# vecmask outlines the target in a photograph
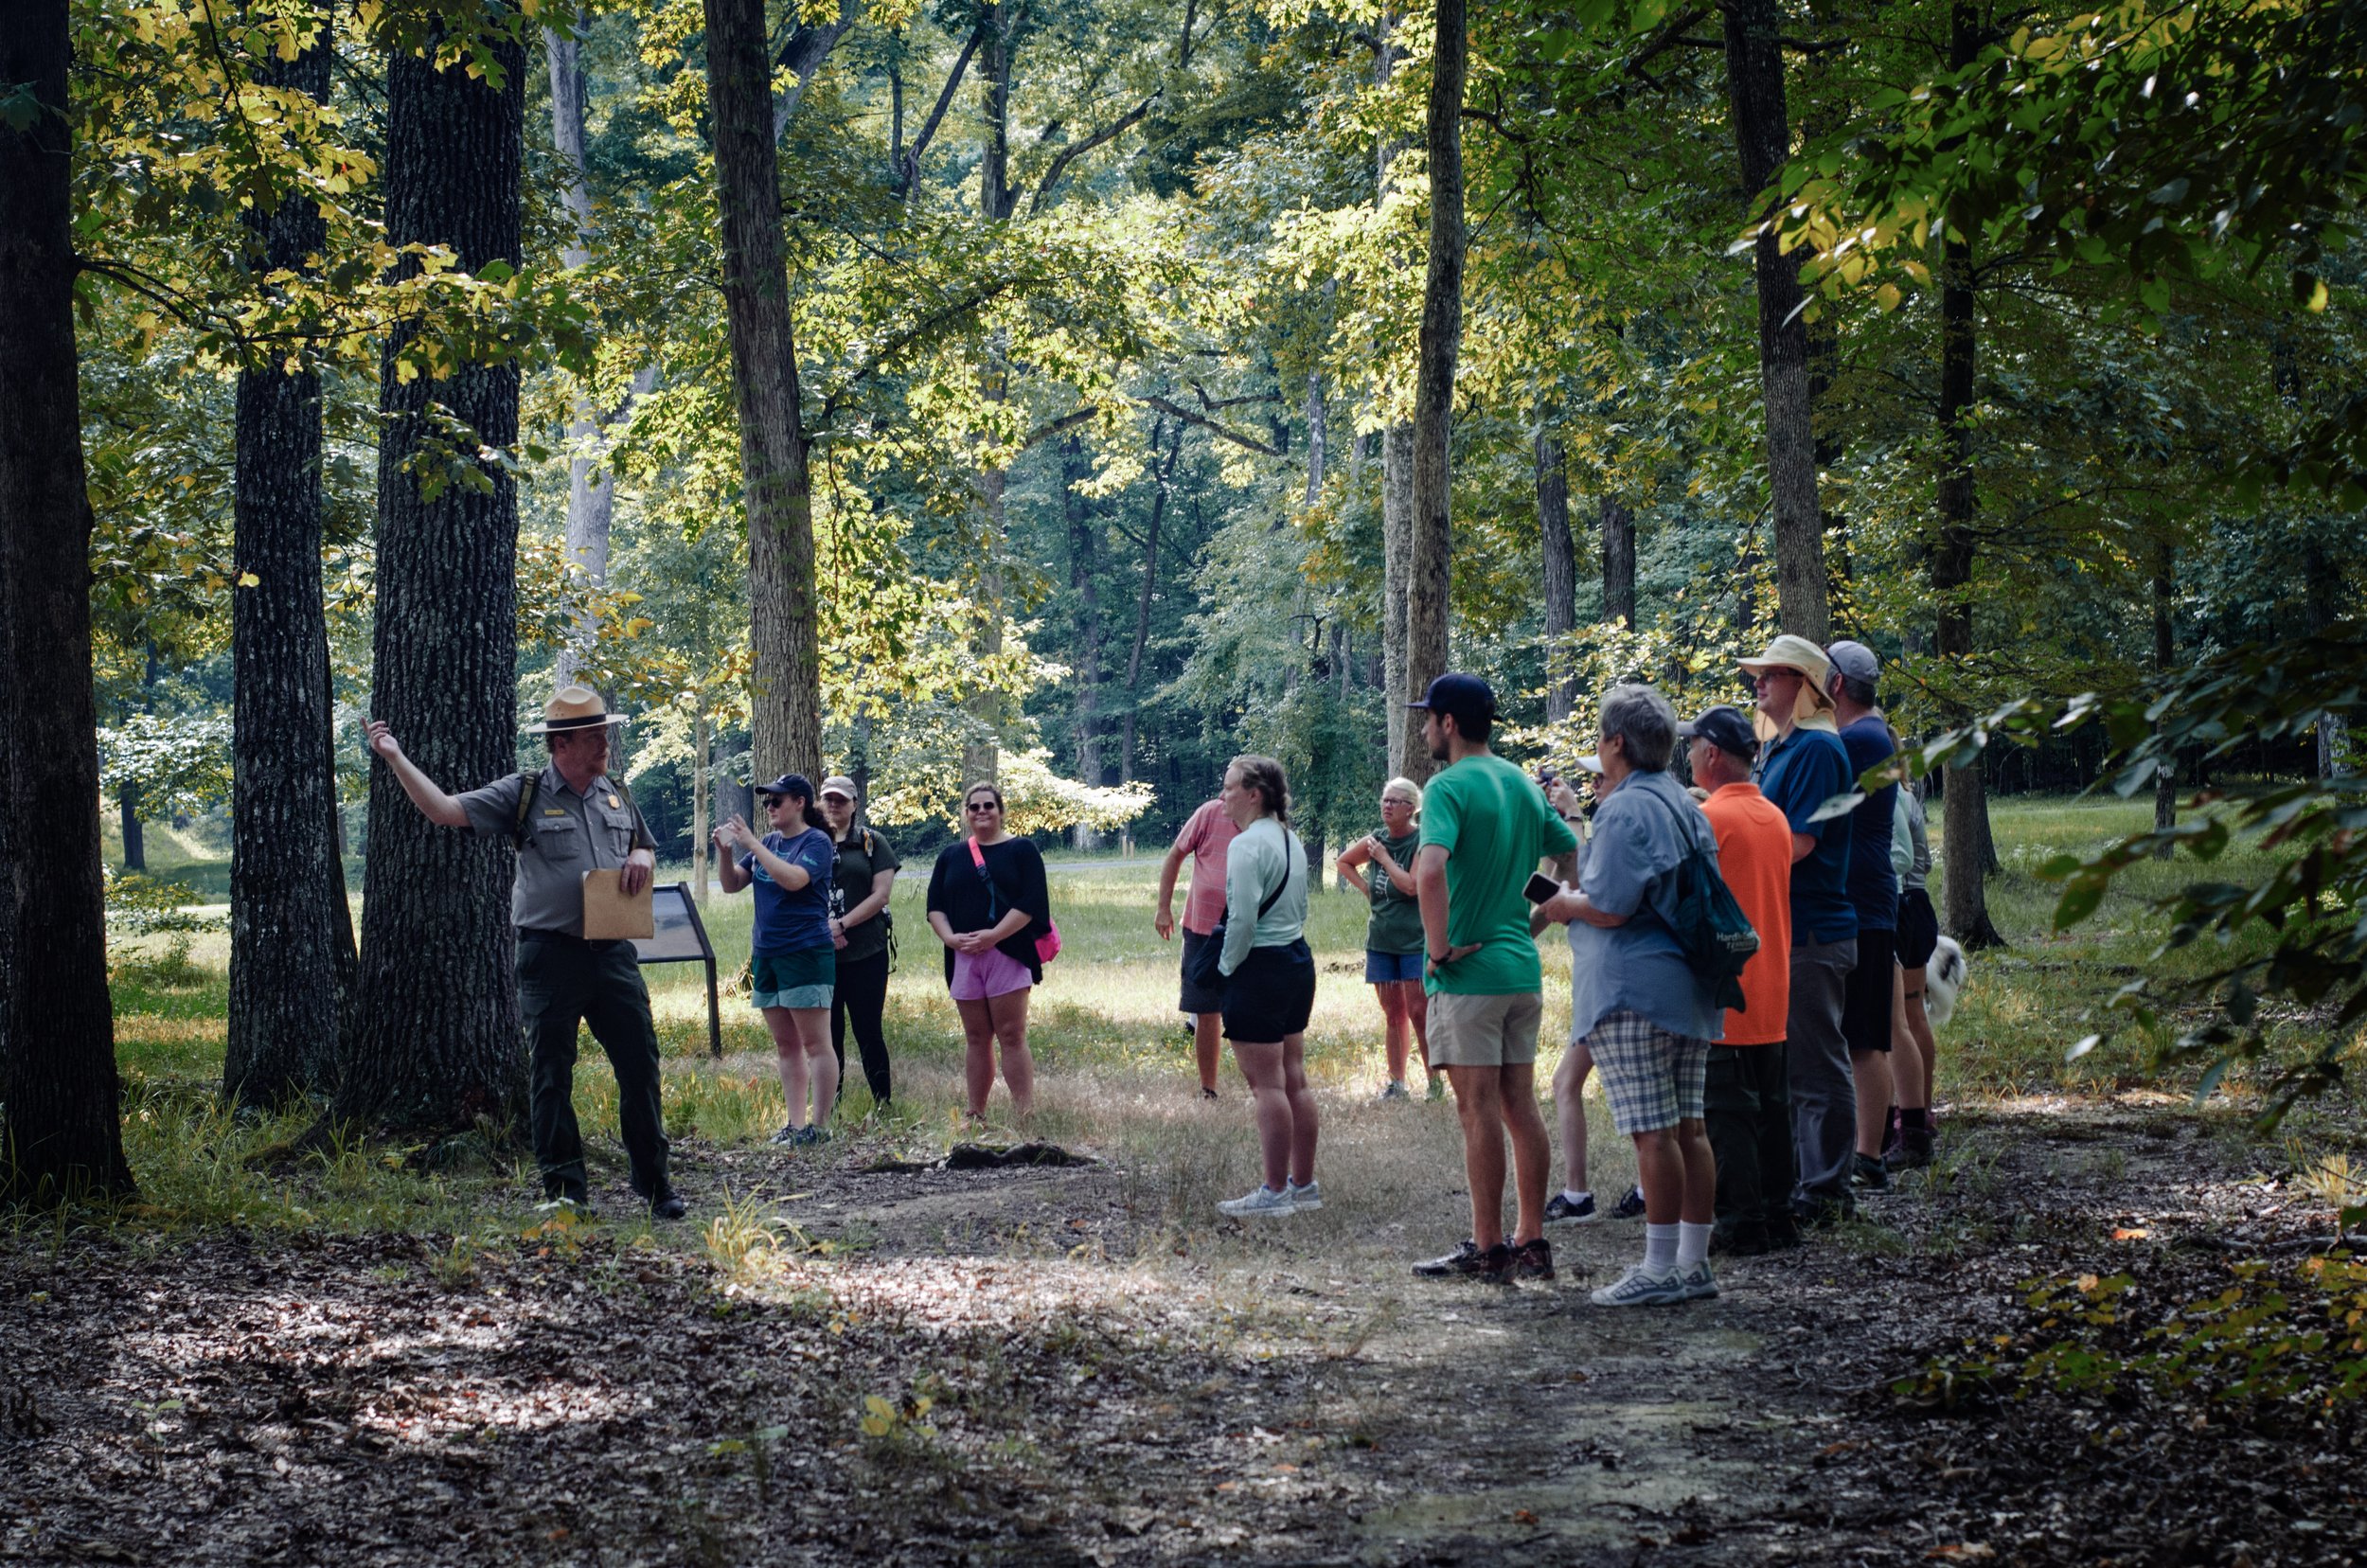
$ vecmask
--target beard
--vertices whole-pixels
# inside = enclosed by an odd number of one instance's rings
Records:
[[[1442,739],[1430,744],[1430,755],[1433,760],[1441,761],[1448,760],[1450,755],[1449,745]]]

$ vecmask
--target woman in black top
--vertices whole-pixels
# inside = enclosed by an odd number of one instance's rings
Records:
[[[837,972],[831,1010],[831,1038],[844,1083],[845,1040],[851,1017],[864,1076],[877,1109],[890,1105],[893,1083],[881,1020],[891,967],[889,899],[901,862],[893,846],[874,829],[856,824],[858,787],[847,775],[832,775],[823,781],[819,794],[822,812],[836,847],[835,874],[830,896],[830,931],[837,947]]]
[[[1042,978],[1036,938],[1051,930],[1048,890],[1042,859],[1031,842],[1006,834],[1003,795],[995,785],[982,782],[966,791],[964,814],[972,836],[945,848],[934,863],[927,900],[928,919],[946,948],[947,981],[962,1019],[966,1046],[965,1074],[970,1115],[983,1117],[994,1079],[998,1046],[1003,1075],[1016,1114],[1024,1117],[1032,1107],[1032,1060],[1026,1043],[1028,990]]]

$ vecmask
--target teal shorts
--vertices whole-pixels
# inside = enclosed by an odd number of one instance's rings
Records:
[[[757,1008],[827,1008],[832,1004],[837,956],[833,948],[813,948],[782,954],[754,954],[752,961],[752,1001]]]

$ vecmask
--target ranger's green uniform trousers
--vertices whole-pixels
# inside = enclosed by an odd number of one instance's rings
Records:
[[[649,996],[631,940],[590,942],[564,934],[521,930],[518,938],[516,968],[521,1013],[530,1058],[530,1123],[546,1197],[587,1198],[587,1183],[580,1134],[572,1101],[573,1068],[577,1059],[578,1024],[586,1024],[608,1056],[618,1085],[620,1125],[634,1191],[649,1200],[667,1190],[668,1148],[661,1114],[659,1054]]]

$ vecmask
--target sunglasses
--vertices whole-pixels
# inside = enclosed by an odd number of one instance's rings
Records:
[[[966,804],[966,811],[971,813],[983,813],[1001,810],[1000,805],[991,801],[981,803],[971,803]]]

